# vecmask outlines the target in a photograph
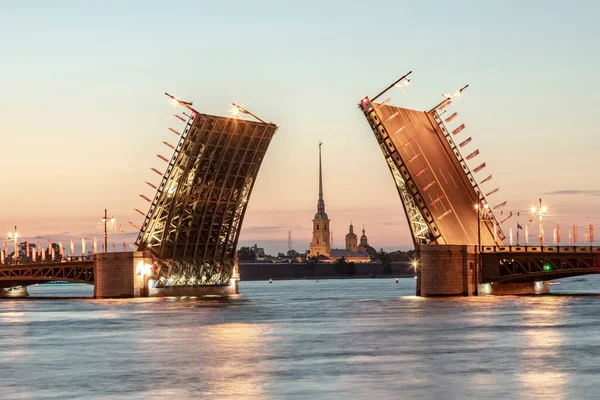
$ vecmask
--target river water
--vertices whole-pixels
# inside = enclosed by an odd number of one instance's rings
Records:
[[[47,285],[30,287],[29,293],[42,299],[0,300],[0,399],[276,399],[280,398],[459,399],[600,399],[600,297],[589,292],[600,292],[600,276],[567,279],[552,287],[553,295],[542,296],[457,298],[416,298],[413,279],[401,279],[397,285],[393,279],[240,282],[241,296],[228,300],[165,299],[91,300],[92,287],[81,285]],[[48,298],[56,296],[70,296],[78,299]]]

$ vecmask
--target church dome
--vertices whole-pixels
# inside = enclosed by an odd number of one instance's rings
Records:
[[[346,236],[346,239],[356,239],[357,237],[357,236],[353,231],[353,227],[352,223],[349,227],[349,232]]]

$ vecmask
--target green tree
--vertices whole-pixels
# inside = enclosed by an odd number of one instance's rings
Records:
[[[335,271],[337,275],[341,276],[344,275],[347,263],[345,257],[340,257],[342,258],[337,259],[334,266],[334,271]]]
[[[350,262],[346,264],[345,274],[348,276],[352,276],[356,275],[356,266],[354,262]]]
[[[316,268],[318,261],[317,257],[315,256],[307,256],[306,263],[306,268],[309,270],[310,276],[314,277],[315,275]]]
[[[254,251],[249,247],[241,247],[238,251],[238,260],[243,261],[252,261],[256,260],[256,255]]]
[[[381,248],[379,252],[377,254],[377,258],[383,265],[383,273],[386,274],[391,274],[392,272],[391,263],[392,265],[392,258],[390,254],[386,252]]]
[[[352,276],[356,274],[356,266],[354,262],[349,262],[344,258],[346,257],[342,257],[335,261],[334,270],[339,276]]]
[[[292,258],[296,258],[299,254],[296,250],[292,249],[291,249],[287,251],[287,256]]]

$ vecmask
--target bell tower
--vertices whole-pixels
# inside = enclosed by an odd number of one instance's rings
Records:
[[[325,205],[323,197],[322,169],[321,154],[321,149],[322,143],[319,141],[319,196],[317,206],[317,212],[313,220],[313,233],[312,240],[310,244],[310,256],[314,256],[323,255],[329,257],[331,248],[330,239],[330,221],[326,212],[325,211]]]

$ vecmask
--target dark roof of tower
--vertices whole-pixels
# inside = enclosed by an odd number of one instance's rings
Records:
[[[329,221],[329,220],[328,216],[326,212],[317,212],[315,215],[314,220],[324,220]]]

